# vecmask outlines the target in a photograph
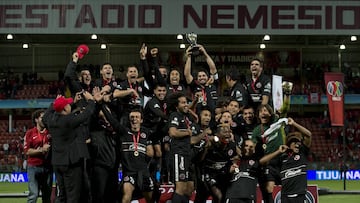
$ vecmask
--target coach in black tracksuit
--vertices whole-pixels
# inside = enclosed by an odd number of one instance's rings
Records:
[[[47,111],[44,116],[43,120],[52,136],[52,163],[55,172],[60,194],[57,198],[57,202],[77,203],[80,202],[83,180],[83,167],[82,169],[83,158],[89,158],[89,153],[85,141],[81,142],[77,138],[80,136],[79,129],[82,129],[81,125],[89,120],[87,119],[93,114],[95,106],[92,95],[88,92],[83,92],[84,97],[87,101],[87,105],[84,110],[75,114],[71,112],[71,108],[72,98],[58,97]]]

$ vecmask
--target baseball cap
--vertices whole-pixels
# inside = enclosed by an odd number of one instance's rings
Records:
[[[78,53],[79,57],[79,59],[82,59],[87,53],[88,55],[89,49],[89,47],[87,45],[83,44],[82,44],[77,47],[77,51],[76,52]]]
[[[53,107],[56,112],[60,112],[64,110],[64,108],[67,104],[71,104],[73,101],[73,99],[71,98],[66,98],[63,96],[60,97],[56,99],[55,100],[53,104]]]

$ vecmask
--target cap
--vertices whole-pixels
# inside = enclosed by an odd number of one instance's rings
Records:
[[[301,142],[303,138],[302,139],[302,134],[299,132],[291,132],[293,133],[289,133],[286,138],[286,144],[288,145],[292,143],[293,142]]]
[[[73,99],[71,98],[66,98],[63,96],[60,97],[56,99],[55,100],[53,104],[53,107],[56,112],[60,112],[64,110],[65,106],[72,103],[73,101]]]
[[[79,57],[79,59],[82,59],[87,53],[88,55],[89,49],[89,47],[87,45],[83,44],[82,44],[77,47],[77,51],[76,52],[78,53]]]

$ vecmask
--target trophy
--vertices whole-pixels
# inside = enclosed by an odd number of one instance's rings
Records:
[[[187,40],[191,47],[191,51],[193,56],[198,56],[200,54],[199,49],[199,47],[197,45],[197,34],[196,34],[192,32],[190,33],[188,33],[184,36],[186,36],[186,40]]]
[[[293,84],[292,82],[284,81],[282,84],[282,86],[284,94],[289,95],[291,94],[293,88]]]

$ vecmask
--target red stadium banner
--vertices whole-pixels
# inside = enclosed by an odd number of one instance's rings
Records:
[[[344,75],[341,73],[334,73],[326,72],[324,76],[325,79],[326,95],[327,93],[329,111],[330,113],[331,125],[334,126],[344,126]]]

